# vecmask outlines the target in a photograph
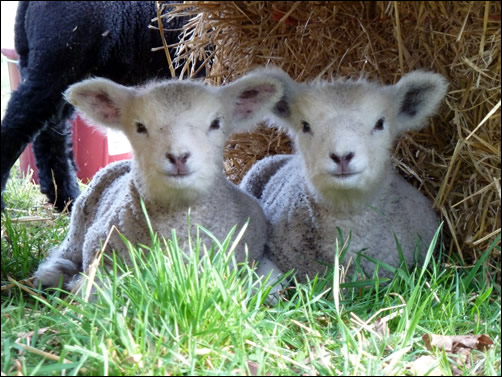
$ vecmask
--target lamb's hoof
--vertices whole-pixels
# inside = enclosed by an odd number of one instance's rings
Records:
[[[69,260],[65,259],[60,259],[53,262],[46,262],[40,265],[34,275],[34,282],[37,287],[40,283],[43,287],[58,287],[62,278],[63,282],[63,286],[73,279],[75,275],[79,274],[79,269],[77,265],[73,262]]]
[[[274,292],[271,290],[265,301],[266,304],[270,306],[276,306],[280,299],[280,295],[279,290],[278,290]]]

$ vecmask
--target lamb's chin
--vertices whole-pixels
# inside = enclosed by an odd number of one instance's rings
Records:
[[[368,187],[368,183],[364,178],[363,174],[348,175],[343,177],[338,177],[331,174],[320,174],[311,179],[311,189],[315,196],[329,208],[338,210],[344,212],[356,212],[365,207],[373,199],[372,190]]]
[[[196,176],[193,172],[188,174],[180,174],[176,175],[172,174],[167,174],[163,177],[163,181],[167,188],[176,189],[183,189],[192,187],[196,182]]]
[[[360,173],[354,173],[352,174],[337,174],[339,175],[333,174],[326,178],[327,185],[332,187],[337,190],[355,190],[359,189],[362,185],[363,178]]]
[[[322,173],[324,174],[319,174],[312,178],[312,182],[315,187],[321,192],[354,191],[358,191],[364,186],[364,178],[361,173],[355,174],[351,174],[337,175],[329,173],[330,174]]]

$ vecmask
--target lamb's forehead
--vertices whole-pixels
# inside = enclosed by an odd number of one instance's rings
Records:
[[[375,114],[384,114],[391,105],[392,100],[390,92],[384,86],[364,80],[337,80],[339,81],[329,82],[321,81],[312,83],[306,86],[302,96],[298,100],[297,105],[302,115],[310,116],[315,118],[320,117],[329,117],[339,114],[353,114],[358,117],[371,116]]]
[[[190,114],[201,114],[208,109],[217,110],[221,103],[213,88],[198,82],[186,81],[176,81],[172,80],[170,81],[158,82],[139,88],[136,93],[136,101],[140,107],[151,111],[157,109],[173,115]]]

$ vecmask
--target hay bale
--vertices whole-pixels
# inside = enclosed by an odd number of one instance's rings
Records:
[[[357,77],[363,75],[386,84],[395,83],[405,73],[419,68],[439,72],[449,79],[450,87],[444,105],[425,130],[407,135],[397,144],[393,160],[400,172],[434,202],[445,223],[449,253],[456,252],[465,262],[473,262],[496,241],[489,263],[500,273],[500,141],[500,77],[501,55],[500,2],[267,2],[263,1],[243,2],[187,2],[162,15],[166,17],[190,16],[194,19],[185,27],[182,42],[168,47],[178,49],[178,56],[173,65],[186,59],[186,76],[196,60],[203,60],[213,83],[219,84],[236,78],[258,65],[277,65],[299,81],[321,77],[327,79],[340,76]],[[290,152],[290,141],[282,133],[262,128],[250,135],[239,135],[229,142],[226,153],[226,169],[230,178],[237,183],[253,163],[266,155]]]

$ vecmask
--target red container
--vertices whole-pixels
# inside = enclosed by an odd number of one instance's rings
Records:
[[[73,121],[73,145],[74,155],[78,168],[77,177],[85,183],[91,180],[95,173],[100,169],[112,162],[125,159],[130,159],[132,155],[130,146],[124,136],[119,136],[115,133],[105,135],[77,115]],[[7,58],[10,84],[12,91],[16,90],[22,80],[17,65],[18,56],[14,49],[2,49],[1,52]],[[38,173],[32,148],[31,142],[20,156],[20,164],[22,172],[28,174],[30,167],[33,171],[32,180],[38,184]],[[110,139],[107,135],[111,135]]]

